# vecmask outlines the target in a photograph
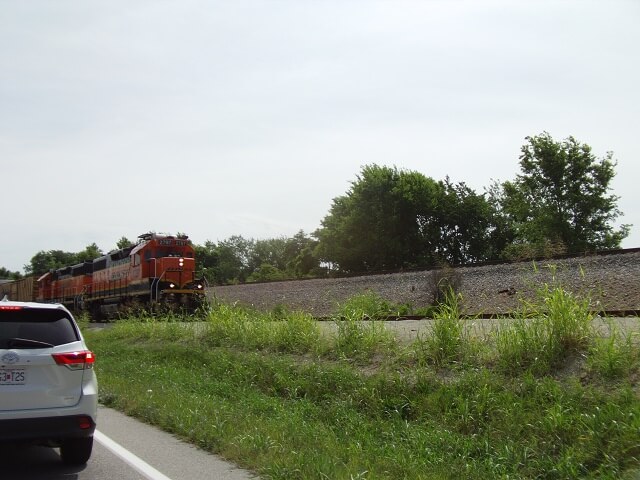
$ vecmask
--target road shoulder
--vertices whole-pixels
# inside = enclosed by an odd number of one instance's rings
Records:
[[[254,480],[258,477],[215,455],[208,453],[157,428],[143,423],[111,408],[99,406],[97,430],[171,479],[210,480],[214,479],[235,480]]]

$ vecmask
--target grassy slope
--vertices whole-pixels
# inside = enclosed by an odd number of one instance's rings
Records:
[[[620,478],[637,470],[640,456],[640,402],[636,382],[639,356],[637,343],[617,332],[602,340],[587,328],[590,318],[582,301],[555,287],[542,291],[539,311],[531,307],[487,342],[464,337],[454,298],[439,311],[433,334],[408,346],[398,345],[381,324],[357,322],[365,315],[372,318],[382,309],[378,298],[360,298],[343,307],[335,337],[325,338],[311,318],[302,314],[280,314],[277,318],[222,306],[213,311],[205,323],[188,325],[139,319],[97,332],[87,332],[88,341],[97,354],[102,402],[163,428],[253,470],[265,478],[283,479],[402,478]]]

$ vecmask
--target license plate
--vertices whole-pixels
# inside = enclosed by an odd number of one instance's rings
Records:
[[[21,385],[25,384],[26,380],[26,373],[24,369],[0,369],[0,385]]]

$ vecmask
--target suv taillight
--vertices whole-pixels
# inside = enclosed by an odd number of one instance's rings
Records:
[[[72,370],[79,370],[92,368],[95,361],[95,356],[91,351],[85,350],[85,351],[51,354],[57,364],[65,366]]]

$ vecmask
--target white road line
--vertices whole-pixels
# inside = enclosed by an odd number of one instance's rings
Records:
[[[108,437],[97,430],[94,433],[94,439],[100,443],[113,453],[119,457],[136,470],[150,480],[172,480],[160,472],[126,449]]]

